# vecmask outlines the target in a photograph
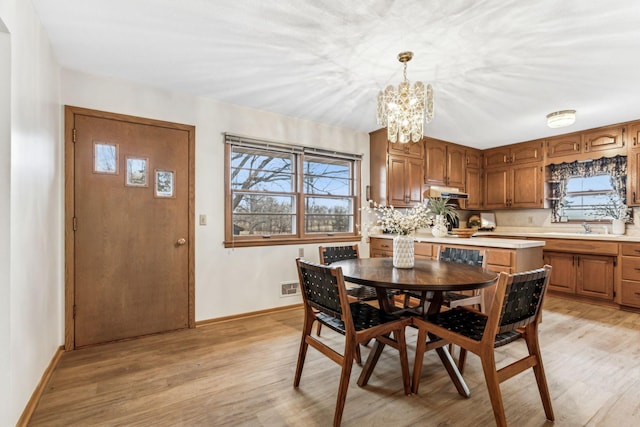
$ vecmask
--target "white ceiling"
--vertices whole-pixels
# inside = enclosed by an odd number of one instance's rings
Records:
[[[60,63],[65,68],[147,84],[171,90],[367,132],[378,129],[375,118],[377,92],[389,84],[397,85],[402,80],[402,67],[396,55],[403,50],[414,51],[414,58],[408,65],[408,80],[432,83],[435,93],[435,117],[424,131],[430,136],[481,148],[486,148],[640,118],[640,3],[636,0],[587,1],[583,0],[359,0],[54,0],[32,0]],[[577,109],[577,121],[572,127],[551,131],[545,124],[545,114],[562,109]]]

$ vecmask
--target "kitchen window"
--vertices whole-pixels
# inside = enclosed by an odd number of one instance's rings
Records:
[[[611,158],[604,158],[583,162],[575,162],[550,165],[552,205],[552,222],[589,221],[611,221],[611,216],[606,215],[604,208],[613,204],[626,204],[626,193],[627,159],[624,155]]]
[[[359,239],[360,169],[360,156],[313,148],[261,141],[227,134],[225,138],[226,194],[225,213],[225,246],[230,247],[287,244],[318,242],[352,241]]]

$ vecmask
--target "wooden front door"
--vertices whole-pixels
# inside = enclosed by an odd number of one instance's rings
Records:
[[[68,349],[194,326],[193,258],[194,127],[66,106],[66,300],[66,334],[65,345]]]

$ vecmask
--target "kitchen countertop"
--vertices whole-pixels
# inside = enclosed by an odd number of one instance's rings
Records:
[[[547,239],[551,238],[564,239],[589,240],[594,240],[618,242],[640,242],[640,236],[617,235],[611,234],[573,232],[564,232],[542,231],[538,232],[534,231],[494,231],[492,232],[479,232],[475,234],[473,238],[484,236],[494,236],[515,237],[536,238]]]
[[[440,244],[453,244],[469,246],[489,247],[511,249],[520,249],[544,246],[545,242],[543,241],[529,240],[508,238],[504,239],[491,237],[483,237],[481,236],[469,238],[460,238],[456,236],[449,236],[441,238],[437,238],[426,234],[418,234],[413,238],[417,242],[422,242]],[[392,234],[373,234],[368,237],[391,239],[396,236]]]

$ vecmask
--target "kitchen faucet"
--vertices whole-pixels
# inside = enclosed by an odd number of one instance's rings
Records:
[[[581,225],[584,227],[585,233],[590,233],[592,232],[591,227],[591,225],[585,222]]]

